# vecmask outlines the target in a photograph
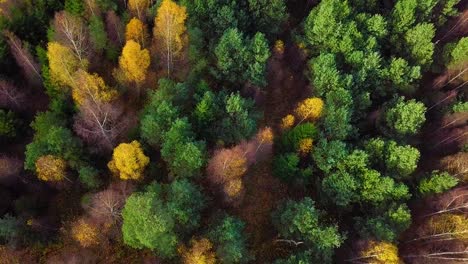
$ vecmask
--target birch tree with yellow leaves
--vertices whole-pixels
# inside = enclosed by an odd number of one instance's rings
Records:
[[[130,12],[140,20],[144,21],[145,19],[146,14],[146,10],[149,8],[150,4],[149,0],[129,0],[128,3],[128,8]]]
[[[124,81],[132,83],[133,82],[136,86],[137,92],[137,98],[140,94],[140,87],[143,83],[145,81],[148,68],[150,64],[150,55],[148,50],[141,47],[138,43],[133,40],[128,40],[125,45],[122,51],[122,54],[119,58],[119,70],[117,75],[121,74]]]
[[[163,0],[157,12],[154,23],[155,25],[153,31],[156,46],[160,52],[160,56],[164,59],[166,63],[167,75],[169,76],[173,67],[175,58],[179,57],[184,45],[184,37],[186,30],[185,21],[187,18],[186,8],[178,5],[174,2],[170,0]]]
[[[132,18],[126,26],[126,30],[125,35],[127,41],[129,40],[133,40],[138,43],[143,47],[147,46],[146,45],[146,41],[148,37],[148,33],[146,27],[146,26],[142,21],[137,18]]]
[[[79,60],[74,54],[70,48],[64,46],[57,42],[49,42],[47,49],[47,57],[49,61],[50,72],[52,80],[59,85],[65,85],[70,87],[74,87],[76,83],[74,76],[75,72],[80,69],[85,69],[88,63],[85,61],[80,62]]]

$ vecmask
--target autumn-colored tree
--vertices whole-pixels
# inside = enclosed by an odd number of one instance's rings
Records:
[[[81,105],[85,103],[86,100],[90,100],[92,102],[96,104],[108,102],[115,98],[117,94],[117,91],[111,89],[105,84],[103,79],[99,75],[87,73],[86,71],[79,69],[75,74],[74,79],[76,80],[72,92],[72,96],[77,105]]]
[[[53,22],[54,35],[54,40],[71,49],[73,53],[83,66],[89,53],[89,35],[87,26],[81,18],[71,14],[66,11],[63,11],[56,13]]]
[[[286,130],[290,128],[294,125],[295,119],[295,117],[294,116],[289,114],[283,118],[282,118],[280,127],[281,127],[282,130]]]
[[[408,241],[412,243],[422,241],[427,243],[431,242],[457,240],[468,241],[468,218],[466,215],[448,214],[442,214],[440,215],[435,215],[429,218],[424,225],[421,226],[417,232],[417,237]]]
[[[444,157],[441,161],[441,164],[444,170],[448,171],[451,175],[460,179],[460,181],[467,182],[468,180],[468,153],[466,152],[459,152],[459,153],[452,155]]]
[[[284,42],[281,40],[277,40],[276,42],[275,40],[274,50],[278,55],[282,55],[284,52],[285,47],[284,46]]]
[[[304,120],[308,120],[313,121],[319,118],[321,115],[323,108],[324,104],[322,100],[322,99],[313,97],[315,98],[309,98],[299,103],[295,110],[296,115],[300,121],[301,124]]]
[[[114,101],[107,103],[95,103],[87,99],[87,101],[79,107],[79,112],[75,117],[73,127],[74,130],[81,139],[95,152],[103,152],[111,151],[112,149],[118,141],[124,139],[125,136],[128,130],[136,124],[136,115],[132,112],[127,111],[123,102],[119,101]]]
[[[187,264],[216,264],[216,256],[213,250],[213,244],[209,240],[205,238],[199,239],[192,239],[190,242],[190,249],[183,245],[178,250],[182,260],[182,263]]]
[[[298,151],[301,155],[305,156],[311,153],[311,152],[313,145],[313,139],[309,138],[304,138],[306,139],[301,139],[299,142],[299,147]]]
[[[126,30],[125,35],[127,41],[129,40],[133,40],[137,42],[143,47],[145,47],[148,36],[148,32],[147,31],[146,26],[142,21],[137,18],[132,18],[126,26]]]
[[[60,181],[66,178],[66,170],[67,164],[62,158],[51,155],[46,155],[41,157],[35,162],[37,176],[40,180],[47,181]]]
[[[364,249],[359,252],[359,256],[355,258],[349,259],[347,260],[353,263],[363,263],[384,264],[399,264],[403,263],[398,254],[398,249],[396,245],[383,241],[379,242],[375,241],[369,241]]]
[[[75,86],[74,74],[78,69],[82,68],[86,68],[87,62],[80,63],[78,59],[69,48],[62,45],[56,42],[49,42],[47,51],[47,55],[49,62],[50,71],[52,80],[58,84],[73,87]]]
[[[7,31],[3,34],[6,36],[10,49],[11,53],[15,59],[17,63],[21,68],[26,78],[30,84],[36,85],[40,85],[42,79],[39,65],[34,59],[34,58],[26,47],[24,47],[20,39],[12,32]]]
[[[141,20],[144,21],[146,16],[146,12],[149,7],[150,3],[150,1],[148,0],[129,0],[128,3],[128,8],[133,15],[137,17]]]
[[[88,220],[84,219],[79,219],[79,220],[72,224],[71,232],[73,237],[81,246],[86,247],[88,247],[99,244],[99,232],[101,231]]]
[[[128,40],[125,45],[122,51],[122,54],[119,59],[119,65],[122,72],[126,81],[133,82],[138,86],[139,86],[145,81],[146,77],[147,70],[150,64],[150,55],[148,50],[141,48],[140,44],[132,40]]]
[[[104,190],[97,193],[92,196],[89,205],[84,208],[88,210],[88,215],[96,222],[105,226],[110,225],[121,222],[121,211],[125,203],[126,198],[131,194],[134,188],[131,183],[126,181],[124,182],[118,182],[112,183]]]
[[[161,57],[165,59],[166,62],[167,74],[170,75],[174,63],[174,59],[179,55],[183,48],[184,44],[184,35],[186,30],[185,21],[187,17],[186,7],[180,6],[176,3],[170,0],[163,0],[157,12],[154,23],[155,25],[153,31],[156,46],[162,47],[160,50]]]
[[[144,154],[138,141],[133,141],[130,143],[123,143],[118,146],[114,149],[113,156],[112,160],[107,164],[112,173],[118,176],[123,180],[128,180],[130,179],[135,180],[142,179],[144,171],[146,167],[149,163],[149,158]]]
[[[25,94],[23,90],[18,88],[11,82],[4,80],[0,80],[0,108],[5,108],[18,111],[19,110],[23,110],[25,107],[24,102],[25,98]]]

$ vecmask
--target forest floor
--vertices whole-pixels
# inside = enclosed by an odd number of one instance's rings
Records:
[[[246,222],[246,233],[250,234],[249,240],[251,248],[255,249],[256,263],[271,263],[275,258],[286,255],[285,245],[278,244],[276,240],[276,233],[271,222],[271,214],[281,200],[289,195],[287,186],[272,175],[272,158],[271,154],[265,160],[254,165],[248,170],[245,176],[246,195],[240,205],[233,212]],[[297,46],[291,43],[287,43],[283,54],[273,56],[270,60],[268,66],[268,85],[265,89],[264,112],[264,119],[261,125],[271,127],[275,132],[278,137],[279,125],[283,117],[292,112],[296,103],[308,96],[311,90],[304,74],[306,63],[305,57]]]

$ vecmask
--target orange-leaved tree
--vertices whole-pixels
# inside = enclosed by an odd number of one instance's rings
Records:
[[[134,140],[130,143],[123,143],[115,148],[113,153],[112,160],[107,164],[112,173],[118,176],[123,180],[137,180],[142,178],[145,169],[149,163],[149,158],[144,154],[139,142]]]
[[[47,155],[39,157],[35,164],[37,177],[41,180],[46,181],[60,181],[66,178],[66,168],[67,166],[66,161],[59,157],[51,155]]]
[[[80,219],[74,223],[73,224],[71,230],[73,238],[83,247],[87,247],[99,244],[99,232],[101,231],[88,220],[82,219]]]
[[[159,49],[161,57],[166,61],[167,74],[170,75],[174,63],[174,59],[181,53],[184,45],[184,39],[183,37],[186,31],[185,21],[187,18],[186,8],[170,0],[163,0],[155,18],[153,33],[156,42],[155,44]]]
[[[145,47],[148,36],[148,32],[147,31],[146,26],[142,21],[137,18],[132,18],[126,26],[126,30],[125,35],[127,41],[129,40],[133,40],[137,42],[143,47]]]

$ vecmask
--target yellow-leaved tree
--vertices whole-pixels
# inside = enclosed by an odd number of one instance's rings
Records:
[[[303,101],[299,103],[295,110],[296,117],[297,116],[300,120],[299,124],[300,123],[305,120],[308,120],[313,121],[319,118],[321,115],[323,109],[324,103],[322,99],[314,97],[315,98],[308,98]]]
[[[85,59],[81,64],[79,59],[75,55],[70,48],[64,46],[56,42],[49,42],[47,49],[47,55],[49,62],[50,72],[52,80],[59,85],[64,85],[72,87],[75,86],[75,81],[74,76],[75,72],[79,69],[86,69],[87,65],[87,61]]]
[[[305,156],[312,152],[311,151],[313,146],[313,139],[311,138],[307,138],[300,140],[299,144],[299,148],[298,150],[301,155],[304,156]]]
[[[138,141],[133,141],[130,143],[123,143],[116,147],[113,152],[112,160],[108,163],[108,167],[112,173],[120,177],[120,179],[127,180],[137,180],[142,178],[145,169],[149,163],[149,158],[144,154]]]
[[[170,0],[163,0],[157,12],[154,23],[153,35],[156,42],[155,44],[159,51],[161,56],[166,62],[167,74],[170,75],[175,60],[180,54],[184,45],[184,37],[186,30],[185,21],[187,18],[186,8]]]
[[[149,7],[150,3],[149,0],[129,0],[128,3],[128,8],[133,15],[138,17],[138,19],[143,20],[145,20],[146,12]]]
[[[403,263],[398,255],[398,248],[393,244],[384,241],[380,242],[372,241],[367,244],[369,245],[364,250],[360,252],[360,256],[357,258],[351,260],[359,261],[357,260],[365,261],[362,263],[388,264],[396,264]]]
[[[119,66],[125,80],[130,82],[134,82],[138,87],[145,81],[148,68],[150,64],[150,55],[148,49],[142,49],[140,45],[133,40],[128,40],[125,45],[122,51],[122,55],[119,57]]]
[[[73,238],[78,242],[79,242],[81,246],[86,247],[87,247],[99,244],[98,237],[99,239],[99,233],[100,231],[88,221],[81,219],[76,222],[73,225],[71,230]]]
[[[64,179],[66,174],[66,161],[59,157],[51,155],[46,155],[40,157],[35,164],[37,177],[41,180],[46,181],[60,181]]]
[[[126,40],[133,40],[139,43],[142,47],[146,47],[146,41],[148,37],[148,33],[146,27],[146,26],[142,21],[137,18],[132,18],[126,26],[126,33],[125,31]]]
[[[292,115],[290,114],[281,119],[281,129],[284,130],[290,129],[294,124],[295,122],[295,117]]]
[[[193,238],[190,242],[190,248],[183,246],[179,247],[178,251],[181,257],[182,263],[187,264],[216,264],[216,256],[213,250],[213,245],[207,238],[202,238],[197,240]]]
[[[77,105],[82,105],[87,98],[96,104],[110,101],[116,98],[117,94],[117,91],[110,88],[106,85],[104,81],[99,75],[87,73],[86,71],[79,69],[75,74],[75,84],[72,91],[72,96]]]

